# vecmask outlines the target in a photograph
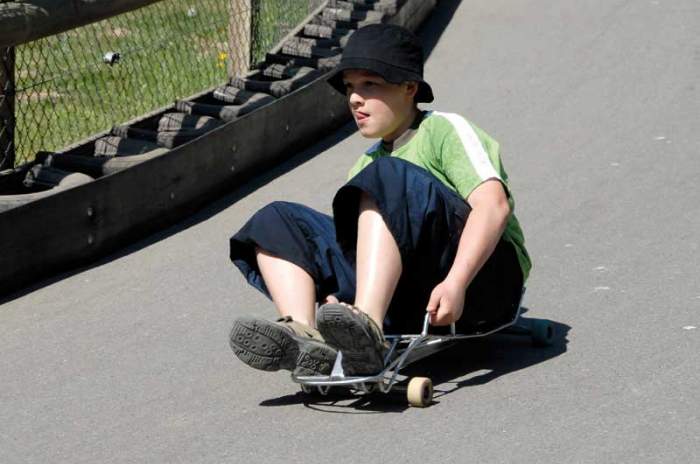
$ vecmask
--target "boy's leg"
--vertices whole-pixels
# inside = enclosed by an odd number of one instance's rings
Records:
[[[310,327],[315,327],[315,313],[316,291],[313,279],[303,268],[285,259],[273,255],[257,246],[256,249],[256,260],[266,286],[278,312],[283,317],[290,316],[293,320],[304,324]]]
[[[395,240],[381,215],[375,202],[369,195],[363,192],[360,200],[356,254],[356,267],[357,285],[355,301],[354,305],[369,315],[378,327],[382,327],[383,322],[402,272],[401,256]]]
[[[361,205],[369,198],[384,226],[383,231],[388,231],[386,243],[391,243],[394,253],[398,252],[400,269],[398,281],[390,281],[392,294],[388,305],[382,300],[384,313],[391,321],[391,331],[398,319],[411,321],[409,332],[418,333],[421,329],[428,297],[433,288],[444,278],[454,258],[460,234],[470,211],[467,203],[424,169],[406,161],[396,158],[386,157],[375,160],[337,192],[333,205],[338,243],[346,254],[353,254],[357,248],[358,266],[358,307],[364,310],[360,299],[362,294],[371,295],[360,291],[361,281],[366,276],[359,270],[360,250],[366,236],[359,220]],[[378,261],[374,264],[380,266],[385,263]],[[377,298],[376,293],[368,299]],[[389,320],[383,319],[385,327]]]
[[[230,344],[235,354],[244,362],[254,368],[265,370],[294,369],[297,375],[328,374],[335,358],[335,351],[323,342],[319,332],[313,328],[315,303],[317,298],[329,292],[336,292],[343,298],[354,297],[354,277],[351,264],[347,263],[336,243],[332,219],[305,206],[286,202],[275,202],[258,211],[231,240],[231,258],[247,279],[249,283],[272,299],[283,318],[274,322],[260,317],[243,317],[237,319],[231,332]]]
[[[348,375],[356,375],[376,373],[383,367],[386,346],[381,327],[402,272],[401,256],[397,244],[372,197],[363,192],[359,199],[357,223],[356,260],[357,289],[354,307],[344,304],[326,304],[321,307],[317,316],[319,329],[329,344],[343,351],[343,370]]]
[[[368,166],[339,191],[333,202],[336,237],[345,255],[357,257],[357,287],[355,308],[349,309],[340,305],[323,305],[316,316],[319,329],[329,343],[343,352],[343,366],[347,375],[374,374],[382,369],[386,346],[382,330],[387,312],[396,305],[396,289],[407,288],[415,297],[408,306],[400,304],[395,316],[409,320],[416,320],[416,333],[420,330],[427,300],[433,284],[432,280],[440,277],[435,270],[456,247],[450,250],[450,232],[464,224],[469,209],[463,200],[437,191],[448,190],[425,171],[405,161],[393,158],[380,158]],[[430,256],[430,260],[424,261],[424,255]]]

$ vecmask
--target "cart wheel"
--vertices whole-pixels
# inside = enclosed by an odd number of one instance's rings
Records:
[[[430,378],[422,377],[414,377],[409,381],[407,389],[407,398],[410,405],[416,407],[426,407],[432,402],[433,394],[433,386]]]
[[[533,334],[531,334],[533,345],[539,347],[544,347],[552,345],[555,331],[554,326],[549,320],[533,320],[531,329]]]

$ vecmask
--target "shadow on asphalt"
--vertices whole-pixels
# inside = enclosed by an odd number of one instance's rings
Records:
[[[303,164],[341,142],[356,132],[357,128],[354,122],[350,122],[306,149],[264,172],[252,176],[251,180],[199,210],[186,219],[117,250],[93,262],[67,270],[6,295],[0,296],[0,305],[21,297],[27,294],[82,272],[105,264],[136,252],[209,219],[270,182]],[[462,0],[441,0],[438,7],[421,27],[418,32],[422,39],[427,58],[432,53]],[[228,249],[221,252],[228,254]]]
[[[434,387],[434,400],[431,407],[438,407],[442,398],[464,388],[481,386],[504,375],[553,359],[567,351],[568,337],[571,326],[551,320],[555,330],[555,336],[553,344],[547,347],[534,347],[529,336],[499,334],[460,341],[453,346],[409,366],[400,373],[409,378],[417,376],[432,378]],[[305,394],[301,392],[263,401],[259,404],[266,407],[296,405],[302,404],[308,408],[321,412],[347,414],[386,413],[401,413],[409,408],[405,394],[401,391],[393,391],[388,394],[375,393],[366,395],[352,393],[346,389],[330,390],[326,397],[318,393]],[[398,384],[405,388],[407,379]],[[536,319],[522,317],[524,322]]]

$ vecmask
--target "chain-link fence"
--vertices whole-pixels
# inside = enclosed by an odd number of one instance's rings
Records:
[[[164,0],[146,7],[86,26],[11,48],[0,49],[0,91],[0,162],[14,148],[14,166],[31,161],[38,150],[54,151],[121,123],[223,82],[230,76],[243,72],[249,65],[262,59],[267,51],[324,1],[320,0]],[[14,140],[13,148],[7,141]]]

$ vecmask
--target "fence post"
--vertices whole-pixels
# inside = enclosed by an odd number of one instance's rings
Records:
[[[231,57],[228,68],[229,77],[245,74],[249,69],[251,58],[251,6],[252,0],[231,0],[231,15],[229,21],[229,41],[228,46]]]
[[[14,74],[15,54],[15,47],[0,47],[0,171],[13,168],[15,161],[15,146],[14,142],[15,124],[15,78]]]

